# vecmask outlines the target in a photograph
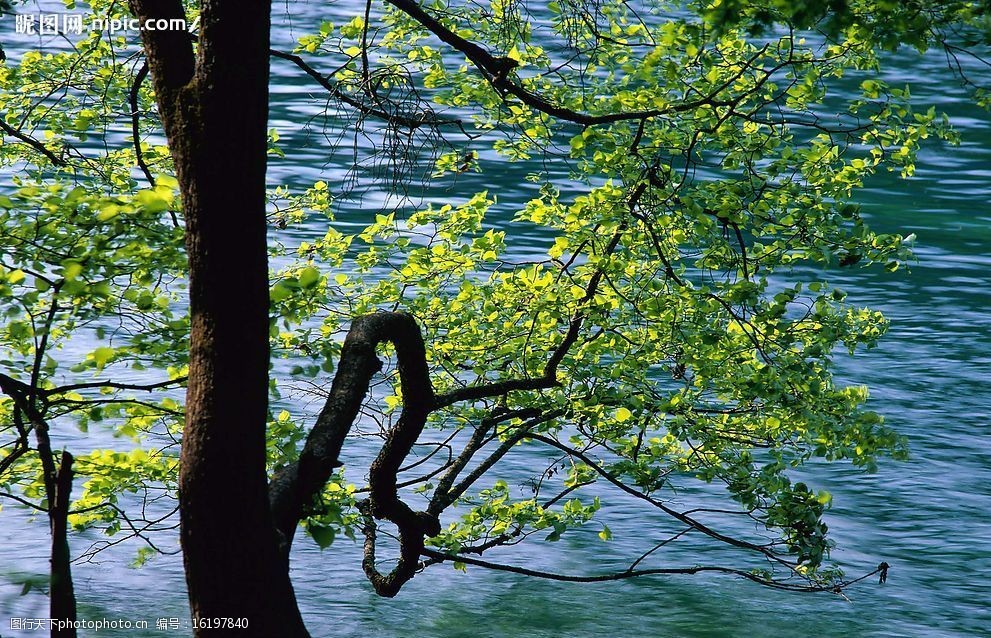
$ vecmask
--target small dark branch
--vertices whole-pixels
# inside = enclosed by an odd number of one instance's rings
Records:
[[[452,503],[453,499],[448,498],[451,489],[456,479],[471,460],[476,452],[482,448],[489,440],[489,432],[500,422],[514,418],[533,418],[541,413],[535,408],[528,408],[520,410],[507,410],[497,415],[482,420],[461,452],[438,483],[427,510],[436,515]]]
[[[656,544],[650,549],[637,558],[629,567],[627,571],[632,571],[643,561],[655,552],[693,530],[690,526],[686,528],[674,535]]]
[[[570,494],[586,486],[594,484],[594,480],[589,481],[583,481],[567,487],[556,495],[541,504],[542,509],[548,509],[561,500]]]
[[[66,162],[51,151],[41,142],[23,133],[11,126],[4,120],[0,117],[0,130],[30,146],[42,154],[55,166],[66,166]]]
[[[156,181],[149,168],[144,160],[140,142],[139,115],[139,96],[140,88],[149,71],[149,67],[147,61],[142,64],[135,76],[129,92],[129,102],[131,109],[132,140],[135,152],[136,162],[139,167],[152,187],[156,187]]]
[[[74,384],[67,385],[45,390],[39,390],[39,393],[46,398],[52,396],[83,389],[101,389],[106,388],[120,390],[126,390],[151,391],[172,386],[178,386],[186,382],[187,378],[185,376],[174,379],[150,384],[135,384],[119,383],[108,380]]]
[[[482,543],[475,545],[461,547],[460,554],[472,554],[481,555],[486,551],[495,547],[509,545],[509,544],[519,542],[519,538],[522,534],[522,528],[517,525],[511,532],[501,534]],[[445,562],[446,558],[439,558],[433,557],[422,561],[420,566],[421,570],[436,564]]]
[[[50,585],[50,617],[57,620],[72,623],[76,620],[76,603],[71,572],[71,564],[67,533],[67,520],[71,498],[73,457],[69,452],[62,450],[59,468],[56,474],[55,496],[49,514],[52,537]],[[73,624],[61,629],[52,628],[51,634],[53,638],[75,638],[77,634]]]
[[[731,105],[737,101],[717,100],[716,95],[731,84],[732,80],[700,99],[675,105],[662,109],[609,113],[595,115],[574,110],[554,104],[509,80],[508,74],[519,64],[510,58],[494,56],[478,45],[459,36],[425,11],[415,0],[386,0],[391,4],[417,21],[442,41],[462,53],[479,69],[494,88],[500,92],[512,95],[531,108],[555,118],[586,126],[633,120],[644,120],[654,117],[689,111],[704,105],[720,106]]]
[[[570,322],[562,342],[552,351],[544,367],[542,376],[528,379],[512,379],[457,389],[436,397],[433,410],[439,409],[463,401],[472,401],[504,395],[514,391],[528,391],[547,389],[560,386],[557,376],[558,367],[570,349],[577,341],[586,316],[583,306],[593,299],[604,276],[603,270],[599,269],[594,272],[586,287],[584,296],[577,302],[577,309]],[[627,226],[624,222],[614,233],[604,251],[605,256],[611,255],[617,248]],[[630,206],[632,210],[647,186],[641,184],[631,195]]]
[[[799,584],[768,580],[757,574],[738,569],[716,566],[698,566],[678,568],[663,568],[625,571],[606,574],[585,576],[560,574],[521,567],[496,563],[458,554],[451,554],[430,549],[425,549],[422,554],[435,562],[453,561],[494,570],[508,572],[533,577],[565,582],[579,582],[583,583],[616,581],[646,576],[663,575],[690,575],[706,572],[727,574],[744,578],[768,587],[797,592],[816,592],[829,591],[838,593],[851,585],[875,574],[881,573],[881,567],[870,573],[855,580],[832,585]]]
[[[629,150],[632,155],[637,155],[639,149],[639,145],[642,139],[645,129],[647,118],[644,118],[639,121],[636,133],[630,145]]]
[[[368,105],[350,95],[335,83],[308,64],[298,55],[272,49],[268,52],[271,56],[292,62],[313,79],[333,97],[354,108],[364,115],[380,119],[390,124],[404,127],[410,129],[414,129],[424,126],[439,126],[450,125],[461,126],[461,121],[453,119],[443,119],[431,117],[419,118],[410,117],[395,113],[391,113]]]
[[[30,446],[28,430],[24,427],[22,406],[17,402],[22,400],[16,390],[11,389],[9,383],[0,378],[0,389],[14,399],[13,414],[13,424],[17,432],[17,438],[12,442],[13,448],[9,454],[0,460],[0,477],[22,456],[30,450]]]
[[[27,452],[28,448],[23,446],[19,438],[18,440],[13,443],[15,447],[8,455],[0,459],[0,477],[22,456]]]
[[[153,520],[140,520],[140,526],[127,515],[125,511],[115,504],[108,502],[104,502],[97,505],[70,512],[74,514],[106,508],[114,510],[119,518],[126,524],[130,532],[111,541],[100,541],[94,544],[76,560],[80,562],[94,562],[95,557],[102,552],[110,548],[128,541],[134,538],[138,538],[159,555],[171,555],[177,553],[181,550],[170,551],[164,550],[159,547],[148,537],[148,533],[176,529],[179,524],[165,526],[161,523],[174,516],[179,510],[178,504],[167,513]]]
[[[168,409],[156,404],[131,398],[118,399],[112,398],[106,399],[77,400],[61,399],[57,399],[50,402],[46,407],[51,408],[55,407],[64,408],[64,411],[58,414],[52,412],[53,416],[61,416],[85,407],[90,406],[113,405],[111,404],[134,406],[141,406],[155,411],[160,414],[181,417],[185,415],[184,411]]]
[[[142,84],[149,72],[149,66],[146,60],[136,74],[129,92],[129,102],[131,109],[131,123],[133,144],[136,162],[146,179],[153,188],[156,186],[156,181],[145,160],[141,146],[140,129],[139,93]],[[178,228],[180,224],[175,210],[170,208],[168,212],[174,227]]]
[[[476,452],[484,446],[488,439],[488,434],[492,426],[484,422],[473,433],[471,437],[461,452],[438,482],[429,506],[428,511],[436,515],[440,513],[452,501],[448,501],[447,496],[457,477],[470,461]]]
[[[47,508],[42,507],[37,504],[30,501],[23,497],[7,492],[0,492],[0,498],[10,499],[22,505],[38,512],[42,512],[46,513],[50,510]]]
[[[370,68],[368,52],[368,33],[372,0],[366,0],[364,12],[364,22],[362,32],[361,52],[362,66],[362,76],[363,86],[366,91],[370,90]]]
[[[577,340],[585,318],[582,307],[594,298],[604,274],[603,269],[597,269],[590,279],[583,297],[578,303],[578,310],[570,322],[568,331],[562,341],[554,351],[545,366],[543,377],[556,380],[557,374],[557,368],[568,352]],[[626,229],[626,224],[622,223],[610,239],[605,251],[605,256],[611,255],[617,248],[623,233]],[[633,195],[633,199],[638,199],[644,188],[638,188]],[[636,204],[631,199],[631,208]]]
[[[506,439],[470,473],[460,482],[445,489],[437,489],[428,508],[430,512],[438,514],[456,501],[465,491],[518,443],[523,437],[519,434],[514,434]]]
[[[45,322],[41,330],[41,339],[37,342],[31,377],[30,388],[28,394],[28,402],[32,405],[36,403],[40,381],[41,368],[47,349],[50,333],[58,308],[58,295],[61,284],[56,284],[52,289],[52,300],[45,318]]]
[[[425,548],[423,555],[440,562],[449,561],[454,561],[484,568],[551,580],[566,582],[576,582],[585,583],[614,581],[652,575],[693,574],[705,571],[713,571],[751,577],[747,572],[728,568],[695,566],[696,567],[651,569],[617,572],[613,573],[588,576],[560,574],[511,565],[500,564],[459,554],[452,554]]]
[[[454,431],[444,442],[435,442],[418,444],[418,446],[429,446],[435,448],[421,458],[399,469],[400,473],[406,472],[426,463],[435,456],[442,450],[447,450],[448,460],[442,465],[445,467],[449,466],[452,461],[452,452],[450,443],[458,432]]]
[[[514,379],[461,388],[439,395],[435,399],[433,409],[440,409],[464,401],[476,401],[482,399],[501,396],[516,391],[531,391],[551,388],[560,385],[555,378],[547,378],[546,376],[532,379]]]
[[[749,272],[748,261],[746,246],[741,230],[738,224],[734,222],[730,222],[734,230],[741,252],[741,265],[744,279],[749,280],[750,276]]]
[[[796,566],[784,559],[769,548],[728,536],[714,530],[684,513],[671,508],[660,501],[622,482],[614,475],[606,470],[597,462],[582,452],[561,443],[552,438],[537,434],[530,434],[529,438],[539,441],[564,452],[580,460],[613,485],[630,495],[647,502],[675,519],[712,538],[732,546],[762,554],[772,561],[780,564],[794,572]]]
[[[599,115],[591,115],[556,105],[510,81],[508,77],[509,73],[519,63],[509,58],[495,57],[478,45],[459,36],[429,14],[414,0],[386,0],[391,4],[417,21],[442,41],[465,55],[483,74],[493,87],[502,92],[510,94],[534,109],[556,118],[587,126],[632,119],[642,119],[663,114],[660,110]]]
[[[530,436],[533,428],[563,415],[564,409],[558,409],[540,415],[521,424],[487,457],[461,481],[441,494],[435,493],[428,510],[436,514],[452,504],[519,442],[523,439]]]
[[[401,489],[424,483],[428,481],[448,468],[444,465],[431,471],[424,475],[397,483],[397,488]],[[354,490],[354,494],[365,493],[371,493],[371,487],[367,487]]]
[[[484,542],[474,545],[465,546],[460,549],[460,554],[472,554],[481,555],[486,551],[495,547],[519,543],[522,537],[525,538],[523,526],[517,525],[511,531],[500,534]],[[581,482],[566,488],[551,498],[542,503],[541,507],[545,509],[549,508],[573,492],[594,483],[594,480]],[[430,558],[421,562],[421,569],[445,561],[437,558]]]
[[[504,70],[507,65],[507,59],[494,57],[478,45],[463,38],[449,29],[422,9],[415,0],[386,0],[391,4],[413,18],[445,43],[460,51],[480,69],[491,77],[505,76]]]

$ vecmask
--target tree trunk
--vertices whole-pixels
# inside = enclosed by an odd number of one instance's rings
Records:
[[[216,630],[207,623],[193,632],[198,636],[231,633],[241,637],[306,636],[289,577],[287,563],[280,558],[268,503],[265,461],[269,354],[268,277],[265,205],[268,93],[269,1],[203,0],[199,44],[195,57],[188,36],[183,32],[142,31],[145,47],[182,197],[189,265],[191,326],[190,363],[179,481],[182,549],[193,620],[248,619],[248,629]],[[139,18],[183,16],[178,0],[131,0],[131,8]]]
[[[54,500],[50,504],[49,516],[52,536],[50,584],[50,603],[51,619],[71,623],[77,621],[76,602],[71,571],[71,562],[67,534],[67,521],[71,497],[73,456],[68,452],[63,450],[59,467],[55,476]],[[58,628],[53,625],[51,632],[52,638],[76,638],[77,634],[75,627]]]

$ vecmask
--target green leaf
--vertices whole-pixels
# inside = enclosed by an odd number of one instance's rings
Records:
[[[299,284],[301,288],[311,288],[319,282],[320,276],[320,271],[313,267],[308,267],[299,272],[298,278]]]
[[[332,545],[336,536],[336,530],[332,527],[312,524],[308,524],[307,529],[310,535],[321,549],[326,549]]]
[[[116,353],[115,349],[111,347],[98,347],[91,354],[92,358],[96,365],[97,369],[102,369],[113,359]]]

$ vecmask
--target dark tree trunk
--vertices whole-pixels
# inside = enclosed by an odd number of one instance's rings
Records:
[[[50,607],[52,619],[64,622],[73,622],[77,620],[75,595],[71,572],[71,564],[69,547],[67,539],[67,520],[71,498],[73,456],[69,453],[63,450],[59,467],[55,476],[54,498],[50,505],[49,515],[52,535],[50,584]],[[74,627],[58,628],[53,626],[51,633],[52,638],[75,638],[77,633]]]
[[[180,474],[181,538],[193,619],[247,618],[249,627],[228,632],[243,637],[306,636],[289,578],[287,563],[280,558],[268,503],[265,464],[269,351],[268,282],[265,206],[266,144],[268,89],[269,1],[203,0],[199,44],[195,55],[185,32],[143,31],[143,37],[161,114],[175,164],[182,197],[189,263],[191,328],[190,363]],[[179,0],[131,0],[131,8],[139,18],[183,16]],[[200,628],[196,636],[229,633]]]
[[[13,417],[15,427],[22,434],[19,443],[4,461],[14,459],[29,450],[28,436],[24,421],[26,415],[36,437],[38,457],[41,462],[51,537],[50,568],[49,580],[50,590],[50,619],[63,623],[77,620],[76,603],[72,578],[70,551],[67,538],[67,521],[71,499],[73,456],[63,449],[57,468],[55,455],[52,450],[48,423],[35,407],[37,386],[25,384],[0,373],[0,390],[12,399],[14,404]],[[72,627],[62,628],[53,623],[49,634],[54,638],[75,638],[78,632]],[[39,351],[44,352],[47,342],[47,334],[42,339]],[[54,315],[56,307],[53,303],[49,316]]]

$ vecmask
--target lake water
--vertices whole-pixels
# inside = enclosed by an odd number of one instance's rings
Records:
[[[871,386],[871,407],[910,440],[911,459],[906,462],[882,461],[876,474],[863,474],[846,465],[819,464],[809,468],[809,482],[834,494],[834,507],[826,517],[838,547],[833,556],[851,575],[871,571],[882,559],[892,565],[887,584],[868,581],[848,591],[847,596],[790,594],[727,578],[692,576],[593,585],[553,583],[475,569],[463,574],[439,565],[412,580],[395,600],[377,598],[361,574],[359,548],[342,539],[322,553],[304,538],[297,545],[292,572],[307,623],[315,637],[367,636],[405,638],[609,636],[956,637],[991,636],[991,392],[991,131],[989,115],[969,107],[940,57],[931,56],[899,71],[917,82],[914,95],[949,112],[965,141],[960,147],[934,147],[925,152],[915,178],[907,181],[887,176],[874,179],[859,197],[877,228],[918,235],[918,261],[909,272],[846,270],[830,278],[850,293],[850,303],[882,309],[892,322],[891,332],[875,350],[838,361],[840,379]],[[81,564],[74,567],[81,618],[146,620],[151,630],[82,632],[91,636],[164,636],[184,633],[154,630],[156,618],[188,618],[180,558],[162,556],[140,571],[126,567],[134,548],[107,553],[101,564]],[[24,512],[6,506],[0,534],[0,635],[29,636],[39,632],[8,632],[6,617],[46,617],[47,599],[30,585],[47,574],[48,541],[43,518],[30,525]],[[302,182],[342,176],[318,135],[301,132],[299,123],[317,112],[301,99],[312,92],[285,63],[276,62],[272,123],[287,138],[292,162],[274,162],[273,180],[296,173]],[[595,572],[601,548],[580,535],[550,546],[554,554],[532,549],[525,559],[564,572]],[[520,188],[523,169],[483,163],[484,174],[476,179],[498,195],[505,211],[528,196]],[[650,525],[617,503],[609,522],[617,538],[607,550],[618,555]],[[294,3],[295,36],[315,17],[340,22],[351,15],[347,4],[333,4],[333,14],[314,3]],[[544,236],[513,236],[520,251],[546,244]],[[381,203],[383,192],[367,192],[365,206]],[[83,551],[93,539],[77,539],[74,550]],[[99,444],[100,433],[92,433],[86,445]],[[345,449],[359,458],[370,451]],[[291,36],[290,27],[282,28],[280,38]],[[313,167],[299,175],[299,165]]]

